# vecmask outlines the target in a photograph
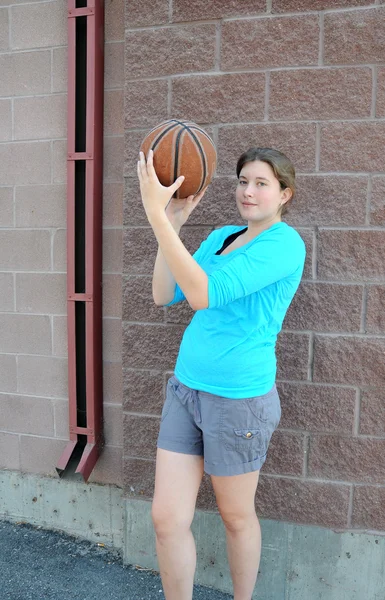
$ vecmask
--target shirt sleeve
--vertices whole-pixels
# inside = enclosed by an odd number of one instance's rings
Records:
[[[217,231],[218,230],[213,230],[209,235],[200,245],[196,252],[192,255],[195,260],[199,264],[203,261],[207,254],[210,252],[211,248],[215,243],[214,237]],[[176,284],[174,295],[174,298],[168,303],[163,306],[170,306],[179,302],[185,300],[185,296],[183,292],[178,284]]]
[[[208,278],[208,309],[226,305],[241,297],[246,296],[293,274],[297,271],[302,275],[306,252],[304,242],[300,236],[283,236],[272,235],[261,239],[243,252],[238,254],[221,268],[213,272]]]

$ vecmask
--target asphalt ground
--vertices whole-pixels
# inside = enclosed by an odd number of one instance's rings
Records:
[[[0,520],[0,600],[164,600],[160,577],[155,571],[139,568],[134,565],[123,565],[122,554],[117,550],[100,546],[96,543],[85,541],[61,532],[48,530],[25,523],[14,523]],[[232,596],[204,586],[194,586],[194,600],[230,600]]]

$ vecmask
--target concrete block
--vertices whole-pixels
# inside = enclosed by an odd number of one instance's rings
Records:
[[[0,312],[12,312],[14,308],[14,296],[13,273],[0,273]]]
[[[16,49],[48,47],[67,44],[67,21],[68,17],[67,8],[67,3],[60,0],[49,2],[40,2],[37,4],[27,4],[20,6],[14,6],[11,10],[12,36],[12,48]]]
[[[16,227],[66,227],[66,185],[46,185],[44,186],[36,185],[34,186],[17,186],[15,195],[16,211]]]
[[[0,142],[10,141],[12,138],[12,123],[11,104],[11,100],[0,100],[0,121],[1,125],[0,132]]]
[[[67,119],[67,97],[64,95],[50,95],[50,96],[30,98],[19,98],[14,100],[14,136],[16,140],[30,140],[56,138],[62,138],[66,136],[67,129],[66,125]]]
[[[50,314],[66,314],[67,310],[66,293],[66,274],[60,274],[48,273],[44,274],[36,273],[18,273],[16,276],[16,310],[23,313]]]
[[[0,187],[0,227],[14,227],[13,202],[13,187]]]
[[[68,368],[66,359],[48,356],[39,356],[26,355],[18,357],[18,378],[19,392],[24,393],[50,397],[68,398]],[[36,464],[39,464],[39,459],[36,457]],[[38,317],[28,317],[36,319]]]
[[[1,87],[0,96],[25,96],[29,95],[50,93],[51,89],[51,51],[43,51],[3,54],[0,57]]]
[[[0,329],[1,333],[0,340],[0,352],[7,353],[36,354],[49,354],[51,351],[51,330],[49,317],[44,315],[29,315],[9,313],[0,314]],[[43,371],[40,376],[43,378],[47,375]],[[36,378],[36,372],[31,375]]]
[[[9,47],[9,11],[5,8],[0,10],[0,50],[7,50]]]
[[[46,184],[51,183],[51,142],[32,142],[23,142],[3,144],[0,145],[0,180],[3,185],[11,185]]]

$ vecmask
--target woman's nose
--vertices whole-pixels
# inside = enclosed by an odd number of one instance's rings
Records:
[[[250,196],[253,194],[252,186],[248,185],[244,190],[244,194],[249,197]]]

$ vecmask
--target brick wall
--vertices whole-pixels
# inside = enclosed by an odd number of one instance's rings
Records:
[[[385,530],[385,437],[384,354],[385,350],[384,285],[385,217],[385,6],[380,2],[357,0],[254,0],[247,1],[164,0],[136,2],[126,0],[125,67],[125,188],[123,242],[124,489],[127,495],[152,498],[156,439],[167,378],[172,372],[182,334],[193,313],[186,303],[168,308],[156,308],[151,297],[151,278],[157,246],[141,205],[135,170],[140,142],[149,128],[168,117],[197,121],[213,135],[219,154],[218,173],[207,194],[182,231],[182,239],[192,252],[214,227],[239,222],[234,199],[236,158],[251,145],[272,146],[288,154],[297,168],[297,197],[286,219],[305,239],[308,254],[303,282],[285,320],[278,344],[278,383],[282,405],[282,419],[261,474],[256,503],[260,516],[338,528]],[[216,507],[211,486],[206,476],[199,497],[198,506],[209,509]]]
[[[55,467],[68,439],[67,328],[66,281],[66,205],[67,29],[67,2],[63,0],[52,1],[0,0],[0,352],[0,468],[11,469],[57,476]],[[103,309],[105,422],[106,448],[89,480],[121,484],[122,425],[121,310],[121,258],[123,178],[123,94],[124,0],[106,0],[105,89],[105,128]]]

